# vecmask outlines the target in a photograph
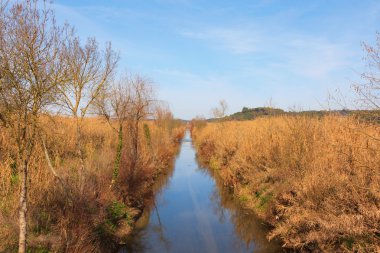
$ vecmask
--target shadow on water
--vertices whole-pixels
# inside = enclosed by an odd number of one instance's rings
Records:
[[[127,244],[118,252],[228,252],[255,252],[259,253],[276,252],[282,252],[279,244],[275,242],[268,242],[265,236],[268,230],[253,213],[242,208],[228,191],[222,186],[217,177],[212,176],[209,170],[199,167],[189,134],[188,132],[182,142],[181,149],[175,163],[174,169],[159,178],[154,186],[155,199],[150,207],[146,209],[137,223],[136,227]]]
[[[221,223],[225,222],[227,218],[234,226],[234,231],[240,241],[237,245],[250,249],[253,248],[250,252],[260,253],[273,252],[286,252],[281,247],[278,241],[269,242],[266,237],[269,230],[268,226],[262,222],[254,212],[243,207],[227,187],[223,186],[221,179],[216,176],[209,170],[204,168],[200,168],[204,173],[213,177],[216,183],[213,193],[210,197],[211,201],[213,204],[213,211]],[[246,252],[241,247],[237,252]]]

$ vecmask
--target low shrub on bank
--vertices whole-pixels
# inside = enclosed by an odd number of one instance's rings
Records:
[[[359,121],[353,117],[331,116],[316,118],[301,116],[280,116],[268,118],[262,118],[246,122],[229,122],[209,123],[201,128],[194,127],[192,132],[200,160],[207,166],[217,172],[226,186],[233,190],[247,207],[253,209],[273,227],[267,238],[281,238],[285,247],[308,251],[329,251],[376,252],[380,250],[380,126],[375,123]]]

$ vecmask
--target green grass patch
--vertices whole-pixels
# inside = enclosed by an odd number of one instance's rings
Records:
[[[37,247],[29,248],[27,250],[27,253],[48,253],[52,252],[48,249],[42,246]]]
[[[128,207],[123,203],[116,201],[114,201],[107,209],[108,218],[112,221],[116,221],[124,218],[128,218]]]
[[[217,170],[215,171],[219,170],[219,164],[218,159],[215,159],[217,158],[212,157],[209,162],[209,167],[213,170]]]
[[[106,220],[102,223],[96,226],[96,230],[99,236],[103,237],[104,238],[111,238],[113,233],[117,231],[118,225],[121,220],[125,220],[129,226],[133,226],[133,221],[131,216],[129,214],[128,210],[128,206],[121,202],[115,201],[114,200],[106,209],[106,214],[107,212]]]
[[[256,194],[255,195],[258,201],[256,208],[262,211],[265,211],[267,208],[269,203],[273,198],[273,193],[269,192],[270,193],[266,193],[262,191],[260,192],[256,192]]]
[[[239,198],[238,196],[240,202],[246,203],[249,199],[249,196],[248,196],[244,194],[240,195],[239,194]]]
[[[353,238],[348,238],[343,241],[343,245],[349,249],[350,250],[352,250],[355,242]]]
[[[36,235],[45,234],[47,234],[51,232],[50,228],[51,222],[50,216],[47,212],[43,211],[41,211],[38,213],[37,220],[37,224],[32,228],[32,232]]]
[[[107,215],[106,221],[98,227],[100,233],[104,234],[105,233],[114,232],[117,228],[118,222],[121,220],[126,220],[128,224],[128,225],[132,226],[133,222],[132,218],[129,214],[128,210],[128,206],[121,202],[115,201],[106,209]]]

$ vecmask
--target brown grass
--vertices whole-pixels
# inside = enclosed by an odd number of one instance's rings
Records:
[[[192,132],[200,159],[210,168],[216,171],[226,186],[230,187],[248,207],[255,210],[262,218],[274,227],[267,238],[280,238],[286,247],[303,251],[380,252],[380,126],[375,124],[362,123],[351,117],[327,116],[320,119],[300,116],[283,116],[281,117],[263,118],[246,122],[230,122],[210,123],[206,126],[193,128]]]
[[[178,127],[169,129],[161,127],[154,122],[147,122],[151,132],[151,144],[148,148],[141,126],[139,161],[136,168],[140,175],[134,178],[133,188],[125,186],[128,182],[121,180],[115,188],[110,188],[117,144],[117,134],[102,120],[95,118],[85,120],[83,131],[83,142],[85,157],[85,184],[82,193],[79,183],[79,172],[80,162],[76,152],[75,125],[70,118],[56,117],[52,120],[47,118],[43,121],[49,152],[53,163],[58,173],[63,179],[65,187],[60,186],[59,181],[55,180],[49,169],[40,142],[36,147],[30,166],[28,222],[28,243],[30,247],[70,252],[110,252],[133,227],[134,220],[144,207],[145,198],[151,193],[150,188],[158,174],[169,166],[175,155],[178,145],[178,139],[183,137],[184,127]],[[17,170],[14,165],[14,144],[10,143],[10,139],[7,132],[1,129],[0,138],[0,253],[4,250],[11,251],[17,249],[18,235],[18,218],[17,214],[18,206],[19,181]],[[121,178],[125,179],[128,175],[128,160],[122,158]],[[122,217],[113,217],[121,213]],[[127,146],[123,152],[128,153]],[[123,187],[128,189],[120,191]]]

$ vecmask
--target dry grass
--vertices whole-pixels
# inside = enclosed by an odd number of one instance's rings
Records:
[[[297,249],[303,251],[380,252],[380,126],[375,124],[362,123],[351,117],[328,116],[319,118],[296,116],[282,117],[263,118],[246,122],[230,122],[210,123],[206,126],[193,128],[192,132],[200,158],[208,167],[217,171],[224,183],[234,191],[245,205],[259,213],[262,218],[273,226],[268,238],[281,237],[285,247]]]
[[[140,154],[136,168],[140,176],[135,178],[133,189],[125,186],[126,182],[121,180],[115,188],[110,187],[118,140],[117,135],[106,123],[99,119],[94,118],[85,120],[83,131],[83,146],[85,157],[85,180],[84,191],[80,191],[79,172],[80,162],[76,152],[76,129],[74,123],[70,118],[56,117],[52,120],[47,118],[43,120],[47,145],[54,166],[64,182],[65,188],[55,179],[49,169],[40,142],[36,147],[30,166],[28,222],[28,236],[29,246],[48,248],[59,251],[74,252],[107,252],[112,250],[112,240],[116,245],[119,238],[115,235],[128,233],[136,216],[144,206],[145,197],[151,193],[150,187],[157,175],[169,165],[173,159],[178,147],[178,139],[182,137],[184,131],[183,126],[169,129],[161,127],[154,122],[146,122],[151,133],[149,148],[141,126],[140,140]],[[10,143],[10,139],[7,132],[1,129],[0,136],[0,252],[4,250],[10,251],[17,249],[18,233],[18,212],[19,180],[17,169],[14,165],[14,144]],[[124,177],[128,176],[128,162],[125,158],[122,162],[121,172]],[[118,190],[123,187],[129,189],[122,191]],[[127,146],[123,153],[128,153]],[[136,191],[141,194],[135,196]]]

